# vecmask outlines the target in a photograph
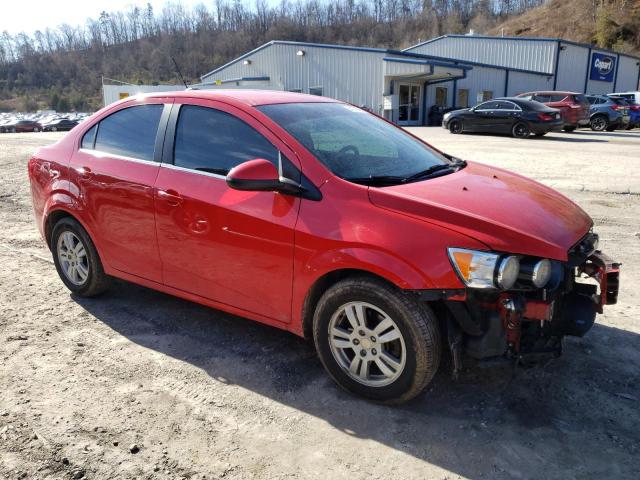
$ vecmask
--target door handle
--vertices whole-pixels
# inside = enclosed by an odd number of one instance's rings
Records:
[[[83,179],[89,179],[93,177],[93,173],[89,167],[80,167],[75,169],[77,175]]]
[[[172,190],[167,191],[161,190],[157,190],[157,196],[162,199],[166,201],[170,206],[178,206],[183,202],[183,198],[176,192]]]

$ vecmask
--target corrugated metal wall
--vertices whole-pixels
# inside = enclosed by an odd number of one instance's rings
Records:
[[[625,56],[619,56],[619,64],[618,75],[615,90],[618,92],[633,91],[637,91],[640,87],[638,84],[638,74],[640,67],[638,64],[640,61],[634,58]]]
[[[525,73],[511,71],[509,75],[509,80],[508,95],[515,95],[532,91],[541,90],[553,90],[553,77],[551,76],[534,75]]]
[[[104,105],[106,106],[128,96],[134,96],[141,93],[146,93],[183,90],[185,89],[184,85],[159,85],[155,86],[147,85],[103,85],[103,97]]]
[[[563,44],[560,53],[558,68],[558,76],[555,89],[569,91],[584,92],[584,80],[588,74],[589,62],[589,49],[581,46],[567,44]]]
[[[269,76],[272,88],[282,90],[300,90],[304,93],[309,93],[309,88],[322,87],[323,95],[367,107],[376,112],[381,112],[383,88],[383,64],[384,52],[374,52],[327,48],[303,45],[273,44],[240,61],[202,80],[208,82],[237,78]],[[304,50],[304,56],[295,55],[298,50]],[[243,65],[244,60],[250,60],[250,65]],[[235,86],[226,84],[227,88]]]
[[[549,41],[528,41],[497,38],[489,38],[469,36],[461,37],[444,37],[423,45],[411,48],[406,51],[476,62],[547,73],[552,73],[554,68],[557,42]]]
[[[492,98],[504,96],[505,74],[505,70],[480,67],[475,67],[467,73],[467,78],[458,80],[457,85],[458,89],[469,89],[469,104],[472,106],[478,103],[478,96],[483,91],[488,91],[492,92]]]

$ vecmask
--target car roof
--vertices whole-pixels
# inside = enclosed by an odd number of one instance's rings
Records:
[[[555,94],[570,95],[582,95],[581,93],[569,91],[563,91],[543,90],[533,90],[535,91],[527,92],[519,95],[536,94],[540,94],[551,95]]]
[[[306,94],[292,92],[268,90],[229,89],[211,90],[203,90],[191,89],[186,91],[155,92],[151,94],[144,94],[140,97],[147,98],[156,98],[160,97],[179,98],[193,98],[215,100],[219,100],[228,103],[239,103],[251,106],[257,106],[274,104],[293,103],[340,103],[339,101],[324,97]]]

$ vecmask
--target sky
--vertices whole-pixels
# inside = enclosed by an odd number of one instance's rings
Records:
[[[39,29],[43,30],[49,27],[53,28],[63,23],[67,23],[74,26],[80,24],[84,24],[87,18],[97,18],[101,11],[113,11],[124,10],[130,5],[146,6],[150,2],[156,11],[160,11],[167,0],[40,0],[17,1],[3,0],[0,15],[0,32],[7,31],[13,34],[23,31],[30,34]],[[192,6],[203,3],[210,9],[214,0],[180,0],[184,6]]]

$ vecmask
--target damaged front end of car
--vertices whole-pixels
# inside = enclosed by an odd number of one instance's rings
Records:
[[[582,336],[592,328],[597,313],[602,313],[604,306],[617,303],[620,265],[598,250],[598,236],[590,232],[569,250],[567,262],[520,256],[450,249],[451,262],[468,288],[448,294],[444,300],[449,346],[452,353],[454,376],[460,370],[463,358],[469,357],[481,362],[514,361],[520,364],[529,364],[559,356],[562,352],[562,339],[566,336]]]

